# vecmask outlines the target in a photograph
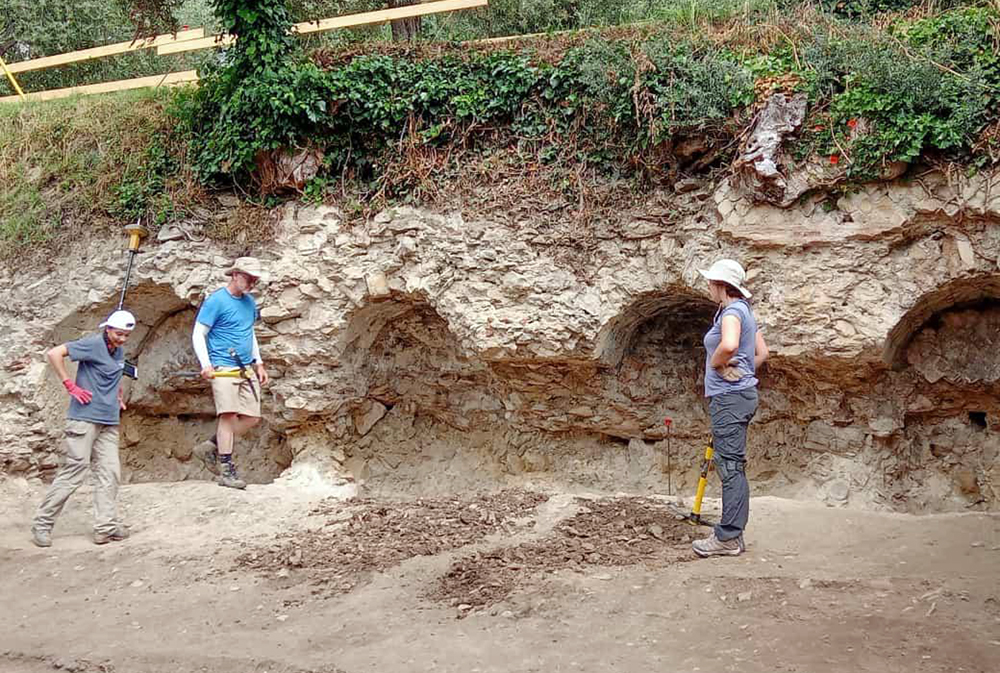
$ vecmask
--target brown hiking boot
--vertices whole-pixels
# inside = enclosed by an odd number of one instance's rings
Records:
[[[698,556],[703,557],[728,555],[729,556],[736,556],[742,553],[745,549],[743,545],[741,537],[723,541],[718,540],[714,533],[706,539],[697,540],[692,543],[692,549]]]
[[[232,462],[221,464],[221,471],[217,481],[220,486],[242,490],[246,488],[246,482],[240,479],[237,474],[235,466]]]
[[[50,531],[34,527],[31,528],[32,535],[32,541],[36,546],[44,548],[51,546],[51,535]]]
[[[126,526],[119,524],[111,533],[99,533],[95,532],[93,540],[96,545],[103,545],[112,542],[121,541],[127,539],[130,535],[130,531]]]
[[[216,436],[213,437],[200,443],[193,447],[192,452],[204,465],[209,471],[216,475],[220,475]]]

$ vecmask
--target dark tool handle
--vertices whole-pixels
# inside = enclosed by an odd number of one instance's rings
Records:
[[[116,310],[122,310],[130,278],[131,271],[133,266],[135,256],[138,252],[130,250],[129,253],[129,260],[127,266],[126,273],[118,305]]]

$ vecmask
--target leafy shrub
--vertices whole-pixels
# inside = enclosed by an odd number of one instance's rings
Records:
[[[842,17],[855,19],[872,16],[883,13],[904,11],[911,8],[926,5],[927,0],[820,0],[819,5],[828,11]],[[945,8],[960,4],[960,0],[937,0],[936,4],[940,8]]]
[[[734,110],[752,102],[754,98],[753,78],[747,68],[714,52],[698,53],[686,46],[673,44],[665,37],[646,43],[645,51],[656,70],[647,75],[646,81],[656,103],[661,135],[669,135],[673,130],[684,129],[705,130],[731,118]]]
[[[236,45],[224,52],[223,57],[205,70],[198,92],[181,96],[173,110],[190,139],[194,168],[200,179],[210,180],[225,176],[243,176],[251,170],[258,153],[295,144],[298,140],[318,135],[325,124],[329,86],[327,76],[315,65],[305,60],[289,33],[291,18],[283,3],[266,0],[212,0],[212,5],[224,31],[237,37]]]
[[[907,43],[927,56],[929,60],[946,65],[954,70],[967,73],[972,77],[981,79],[987,88],[991,103],[1000,103],[1000,10],[1000,4],[996,8],[984,7],[974,7],[959,9],[928,17],[909,24],[902,24],[897,31]]]
[[[819,138],[820,149],[835,155],[843,148],[848,154],[849,174],[861,180],[876,176],[886,163],[896,161],[911,162],[930,150],[958,155],[967,152],[978,132],[996,114],[989,70],[993,57],[981,44],[989,34],[986,22],[971,25],[966,21],[936,20],[918,22],[904,31],[908,45],[893,41],[867,30],[857,30],[839,38],[820,35],[804,52],[810,67],[808,74],[809,90],[814,101],[829,101],[829,119]],[[856,133],[857,123],[864,122]]]

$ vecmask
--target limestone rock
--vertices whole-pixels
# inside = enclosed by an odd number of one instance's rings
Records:
[[[799,130],[805,117],[807,98],[803,93],[789,97],[782,93],[775,93],[768,99],[755,124],[736,162],[736,166],[741,183],[757,198],[781,206],[787,206],[800,196],[801,192],[789,192],[789,185],[785,174],[788,170],[787,161],[782,150],[784,141]]]
[[[309,181],[317,175],[324,157],[324,152],[316,148],[294,150],[284,149],[259,152],[255,159],[255,167],[254,178],[257,182],[262,193],[268,194],[291,191],[301,192]]]
[[[256,329],[272,381],[263,394],[264,422],[241,448],[241,467],[265,482],[285,471],[305,486],[347,492],[351,481],[412,478],[415,493],[428,484],[478,488],[498,478],[537,474],[602,488],[665,490],[663,416],[674,417],[672,474],[676,477],[710,432],[703,396],[703,336],[716,310],[697,271],[722,256],[738,259],[750,270],[754,309],[765,328],[773,359],[761,370],[761,405],[748,434],[756,489],[777,491],[798,479],[845,480],[854,503],[960,508],[979,498],[996,508],[996,475],[1000,316],[992,302],[1000,296],[1000,194],[986,174],[967,179],[929,173],[914,182],[873,183],[846,195],[810,194],[788,207],[759,202],[729,183],[683,184],[640,206],[650,214],[675,210],[668,223],[658,215],[591,224],[555,216],[544,227],[527,216],[517,220],[399,207],[348,227],[337,208],[289,203],[276,211],[278,239],[252,252],[267,262],[272,280],[256,290],[263,319]],[[148,243],[134,268],[128,303],[140,322],[125,351],[139,362],[140,380],[127,383],[122,455],[127,479],[202,478],[208,476],[184,449],[211,435],[215,413],[205,382],[184,374],[198,369],[189,341],[196,310],[204,296],[223,285],[230,254],[220,246],[188,237]],[[65,253],[89,263],[17,271],[0,266],[6,301],[0,316],[0,469],[49,478],[57,462],[67,396],[43,360],[44,349],[91,332],[117,301],[122,268],[120,241],[95,238],[74,242]],[[962,466],[983,466],[978,496]]]
[[[382,272],[377,272],[366,276],[366,283],[368,294],[371,298],[378,299],[389,297],[391,293],[385,276]]]
[[[378,421],[379,421],[385,416],[387,409],[384,405],[379,402],[371,400],[365,400],[361,407],[354,413],[354,421],[356,429],[359,435],[364,436],[368,434]]]
[[[835,479],[827,484],[825,490],[825,500],[831,504],[842,504],[847,502],[850,494],[850,487],[847,481],[840,479]]]
[[[294,311],[287,310],[280,306],[272,306],[261,307],[260,314],[261,320],[268,324],[276,324],[285,320],[299,317],[299,314]]]

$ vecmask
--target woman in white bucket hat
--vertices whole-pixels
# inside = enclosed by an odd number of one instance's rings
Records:
[[[757,409],[758,402],[756,370],[768,358],[768,350],[748,300],[752,295],[746,288],[746,273],[739,263],[730,259],[723,259],[715,262],[707,271],[698,270],[708,282],[711,298],[720,305],[711,327],[704,337],[706,351],[705,394],[708,399],[712,428],[715,467],[722,483],[722,516],[710,537],[693,542],[693,550],[701,557],[720,555],[738,555],[744,551],[743,532],[749,517],[749,487],[745,474],[747,428]]]

